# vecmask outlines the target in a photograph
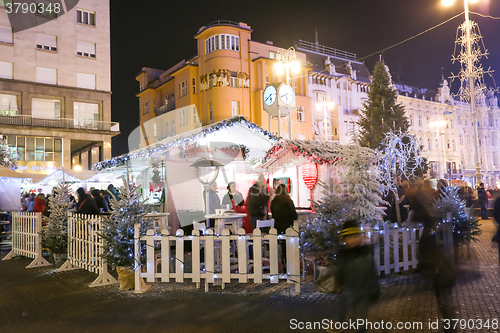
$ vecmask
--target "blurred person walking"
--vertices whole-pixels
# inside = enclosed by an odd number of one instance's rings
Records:
[[[484,188],[484,183],[480,183],[480,184],[477,190],[478,199],[478,203],[480,207],[481,211],[481,219],[488,219],[487,207],[488,205],[488,197],[486,192]]]

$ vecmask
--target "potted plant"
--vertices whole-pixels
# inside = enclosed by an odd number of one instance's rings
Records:
[[[58,187],[54,189],[53,195],[49,197],[48,202],[49,200],[47,223],[40,233],[42,238],[42,247],[49,249],[53,257],[55,266],[60,267],[67,257],[68,237],[67,232],[68,214],[71,209],[70,197],[69,192],[69,187],[65,184],[63,179],[63,182],[58,184]]]
[[[135,263],[134,246],[134,225],[139,222],[141,234],[145,234],[148,226],[144,219],[146,213],[147,205],[139,199],[139,194],[136,193],[138,188],[133,186],[129,180],[129,173],[127,167],[127,176],[122,176],[123,185],[120,189],[120,193],[117,200],[114,195],[110,195],[111,217],[108,219],[104,218],[102,222],[102,227],[101,235],[105,240],[104,250],[101,256],[106,259],[108,263],[116,267],[121,290],[127,290],[135,288],[134,270],[140,263]],[[145,253],[145,244],[143,249],[142,253]]]

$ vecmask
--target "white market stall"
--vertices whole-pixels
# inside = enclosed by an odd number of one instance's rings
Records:
[[[260,167],[269,171],[269,182],[275,187],[279,184],[284,184],[288,186],[291,198],[294,202],[296,207],[311,207],[310,199],[317,200],[323,197],[324,188],[318,184],[320,181],[332,186],[340,182],[339,173],[342,169],[337,167],[336,163],[339,159],[342,146],[338,143],[319,141],[285,140],[278,144],[273,146],[267,153],[263,163]]]
[[[95,164],[93,168],[103,174],[110,173],[116,176],[125,174],[127,162],[134,179],[134,183],[142,188],[143,194],[143,199],[147,199],[150,204],[155,203],[156,193],[155,189],[166,179],[165,207],[160,207],[159,211],[164,211],[170,213],[169,220],[174,232],[179,225],[178,212],[204,212],[203,185],[198,181],[195,168],[190,165],[202,158],[211,159],[223,164],[216,179],[218,194],[221,201],[227,191],[226,187],[229,182],[234,181],[237,185],[237,190],[241,192],[245,198],[251,185],[257,180],[260,170],[256,170],[251,166],[258,163],[268,149],[277,142],[278,138],[242,117],[238,116],[168,138],[146,147],[112,159]],[[202,168],[200,176],[204,178],[212,178],[216,168]],[[187,223],[194,222],[190,217]]]

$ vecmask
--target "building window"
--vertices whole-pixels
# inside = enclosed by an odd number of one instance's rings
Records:
[[[59,100],[32,98],[32,118],[53,119],[59,119],[61,116],[61,101]]]
[[[96,58],[96,51],[95,43],[86,42],[82,41],[77,41],[77,55],[80,56],[92,58]]]
[[[149,101],[145,101],[144,104],[143,115],[145,115],[149,113]]]
[[[239,37],[232,35],[222,34],[220,35],[215,35],[210,37],[205,41],[205,45],[206,49],[205,50],[206,54],[210,53],[216,50],[223,49],[228,50],[239,51]]]
[[[428,149],[430,152],[432,149],[431,140],[429,137],[427,141]]]
[[[171,135],[174,136],[176,135],[176,130],[175,119],[172,119],[172,124]]]
[[[183,108],[180,115],[180,126],[187,125],[188,123],[188,110],[185,108]]]
[[[456,147],[455,140],[452,140],[452,150],[455,151],[456,151]]]
[[[213,87],[213,74],[209,74],[208,78],[209,84],[209,85],[208,89],[212,89]]]
[[[0,26],[0,42],[13,44],[13,37],[12,28],[8,27]]]
[[[213,105],[211,101],[208,105],[209,113],[209,118],[211,124],[213,121]]]
[[[271,51],[270,52],[270,59],[275,59],[276,57],[276,53]]]
[[[413,124],[413,117],[414,116],[410,115],[409,120],[410,126],[414,125]]]
[[[231,101],[232,111],[232,115],[233,117],[239,115],[240,113],[240,102],[238,101]]]
[[[15,95],[10,95],[0,94],[0,114],[3,115],[17,115],[18,111],[17,96]]]
[[[95,103],[88,103],[74,102],[73,108],[74,126],[88,127],[95,128],[98,123],[99,119],[99,105]]]
[[[265,83],[268,84],[270,83],[270,77],[271,76],[267,75],[265,77]]]
[[[88,11],[82,10],[77,10],[77,22],[80,23],[95,26],[95,12]]]
[[[91,89],[95,90],[96,88],[96,76],[92,74],[77,73],[77,86],[78,88]]]
[[[165,136],[168,137],[170,135],[169,130],[169,123],[168,120],[165,124]]]
[[[450,128],[453,129],[454,127],[453,123],[453,119],[450,119]]]
[[[19,161],[39,161],[62,162],[62,139],[54,138],[11,136],[7,137],[9,147],[16,152],[16,156]],[[33,166],[31,170],[35,170],[36,166]],[[19,169],[23,170],[22,165]],[[24,170],[28,170],[26,166]]]
[[[57,37],[52,35],[37,33],[36,36],[36,48],[41,50],[52,51],[57,51]]]
[[[418,119],[418,126],[422,126],[421,117],[419,114]]]
[[[57,84],[57,70],[55,69],[46,68],[40,67],[36,67],[36,82],[39,83],[53,84]]]
[[[0,78],[9,79],[13,79],[13,64],[8,62],[1,62],[0,60]]]
[[[195,94],[196,94],[196,78],[192,78],[192,93]]]
[[[297,109],[297,122],[305,122],[304,108],[301,106],[297,106],[296,111]]]
[[[54,3],[49,1],[43,0],[37,0],[37,14],[53,18],[57,18],[59,13],[63,12],[62,11],[61,5],[58,3]]]
[[[153,135],[156,139],[157,135],[157,123],[155,123],[157,122],[153,123]]]
[[[459,135],[459,145],[463,145],[463,139],[462,135]]]
[[[154,98],[153,101],[153,111],[155,111],[157,107],[156,98]]]
[[[426,117],[426,125],[429,126],[430,122],[430,117]]]

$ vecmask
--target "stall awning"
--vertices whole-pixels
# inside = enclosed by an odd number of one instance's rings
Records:
[[[76,183],[85,181],[93,176],[95,172],[88,170],[83,170],[79,171],[73,170],[58,170],[42,179],[35,184],[42,186],[47,185],[54,185],[62,181],[64,175],[65,182]]]
[[[33,182],[36,182],[42,179],[46,175],[30,173],[25,173],[17,172],[9,168],[2,166],[0,166],[0,177],[5,178],[15,178],[32,179]]]

